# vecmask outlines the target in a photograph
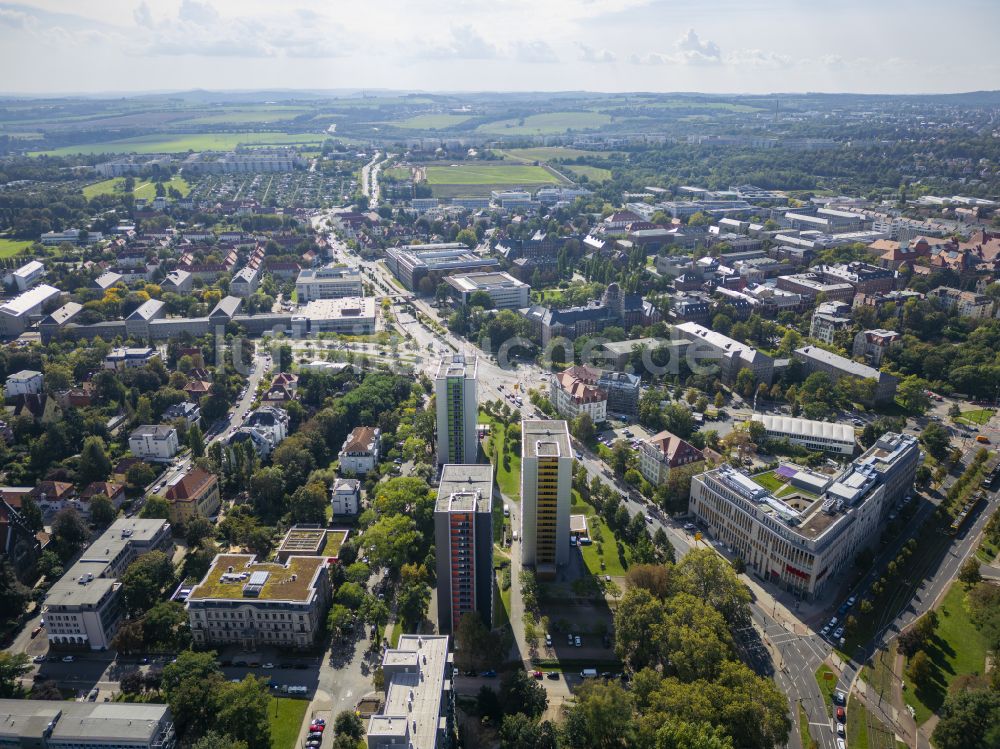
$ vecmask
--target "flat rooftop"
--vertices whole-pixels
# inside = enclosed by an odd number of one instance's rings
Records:
[[[459,274],[446,277],[445,281],[459,290],[469,292],[481,289],[486,290],[492,288],[527,288],[528,285],[505,272],[484,272],[480,273]]]
[[[244,600],[268,600],[307,603],[312,599],[313,582],[326,560],[321,556],[294,556],[289,558],[285,564],[270,562],[256,562],[253,554],[223,554],[217,556],[203,580],[192,591],[188,601],[211,599]],[[252,584],[260,587],[250,596],[245,589]]]
[[[522,457],[572,457],[572,450],[567,421],[563,420],[522,420]]]
[[[118,703],[99,703],[66,701],[1,699],[0,704],[0,739],[41,739],[47,728],[52,725],[50,740],[62,743],[94,743],[99,739],[107,739],[109,744],[114,739],[121,739],[131,743],[146,742],[157,735],[161,722],[169,722],[169,708],[163,704]]]
[[[445,635],[402,635],[396,648],[387,650],[383,660],[383,669],[408,668],[406,673],[394,672],[386,687],[385,704],[381,715],[371,717],[367,736],[399,736],[408,731],[410,747],[414,749],[435,749],[441,715],[442,697],[445,687],[445,676],[448,665],[449,638]]]
[[[310,554],[317,554],[325,542],[326,530],[322,528],[305,528],[293,527],[288,531],[279,548],[278,552],[298,552]]]
[[[492,508],[493,469],[491,464],[446,464],[442,469],[435,511],[440,512],[490,512]]]
[[[478,365],[478,357],[473,357],[470,364],[462,354],[455,354],[450,356],[446,356],[439,364],[435,378],[438,379],[462,377],[466,379],[475,379],[477,375]]]

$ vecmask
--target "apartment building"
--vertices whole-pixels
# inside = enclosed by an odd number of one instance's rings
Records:
[[[260,562],[251,554],[221,554],[216,556],[204,578],[189,594],[185,603],[195,646],[235,646],[251,650],[262,647],[302,650],[311,648],[324,629],[324,621],[330,598],[330,587],[325,556],[292,556],[284,563]]]
[[[741,369],[749,369],[753,374],[756,382],[770,385],[774,375],[774,360],[769,356],[747,345],[695,323],[689,322],[675,326],[675,331],[692,343],[687,350],[688,360],[694,360],[704,367],[718,365],[723,381],[734,382]]]
[[[356,517],[360,511],[360,481],[356,479],[336,478],[331,489],[331,505],[333,517]]]
[[[471,464],[476,462],[478,454],[477,423],[478,415],[477,384],[478,359],[474,358],[468,363],[462,354],[456,354],[441,361],[435,376],[435,386],[437,441],[437,465],[453,464]]]
[[[38,394],[43,391],[44,381],[44,376],[42,372],[31,370],[22,370],[8,376],[5,382],[4,391],[4,398],[10,399],[25,395]]]
[[[812,270],[820,275],[827,283],[849,283],[859,293],[871,294],[876,293],[886,293],[895,289],[897,274],[894,270],[877,266],[867,263],[857,261],[849,263],[834,265],[816,265]]]
[[[493,627],[493,470],[490,464],[447,464],[442,470],[434,515],[434,527],[437,573],[438,632],[456,632],[463,615],[477,613],[487,628]]]
[[[212,518],[218,513],[221,505],[219,482],[217,476],[196,466],[187,472],[175,478],[167,487],[165,494],[170,510],[171,521],[183,525],[195,517]]]
[[[100,703],[85,701],[2,699],[0,703],[0,745],[12,749],[170,749],[177,745],[171,710],[165,704],[112,702]]]
[[[882,329],[860,331],[854,339],[852,355],[863,360],[872,367],[880,367],[888,351],[895,345],[899,343],[902,337],[898,332]]]
[[[104,369],[121,370],[128,368],[136,368],[147,366],[155,358],[159,357],[158,351],[151,347],[116,347],[107,354],[103,363]]]
[[[570,421],[583,414],[587,414],[595,425],[607,420],[608,393],[597,386],[602,372],[587,366],[575,365],[551,378],[550,383],[550,398],[560,416]]]
[[[641,378],[636,375],[618,371],[603,371],[597,382],[597,387],[607,394],[607,410],[609,414],[637,417],[641,390]]]
[[[993,300],[985,295],[970,291],[963,291],[956,289],[942,286],[929,291],[927,296],[938,300],[945,309],[956,311],[961,316],[976,319],[988,318],[991,314],[993,309]]]
[[[129,436],[129,448],[133,455],[151,462],[169,462],[174,458],[179,450],[177,431],[174,427],[159,425],[143,425],[136,428]]]
[[[803,363],[807,374],[818,371],[826,372],[835,382],[844,376],[859,380],[874,380],[873,396],[867,400],[866,406],[891,401],[894,397],[898,381],[894,376],[871,367],[814,346],[807,346],[794,350],[794,357]]]
[[[362,297],[363,293],[360,271],[356,268],[349,267],[344,265],[329,265],[319,268],[305,268],[300,271],[296,280],[296,297],[299,304],[304,304],[316,299],[331,299],[345,297]]]
[[[4,280],[8,285],[12,285],[20,292],[24,292],[41,281],[45,274],[45,268],[42,262],[36,260],[32,260],[13,271],[6,276]]]
[[[427,635],[403,634],[396,647],[387,649],[383,655],[381,666],[385,688],[382,712],[370,717],[366,733],[367,749],[446,749],[452,746],[451,736],[454,730],[455,696],[453,685],[453,657],[449,650],[449,637],[445,635]]]
[[[672,470],[682,466],[692,466],[704,460],[704,454],[692,445],[668,431],[662,431],[647,440],[641,442],[639,448],[639,471],[654,486],[662,485],[667,481]]]
[[[381,444],[381,431],[379,427],[360,426],[353,429],[344,442],[338,455],[340,472],[358,475],[365,475],[374,470],[380,460]]]
[[[445,277],[444,282],[449,286],[451,294],[457,305],[469,304],[469,298],[478,291],[486,293],[496,309],[518,309],[528,307],[530,286],[505,272],[484,272],[480,273],[457,274]]]
[[[39,284],[0,305],[0,336],[14,338],[22,334],[31,323],[33,318],[40,317],[44,306],[57,300],[62,293],[56,288],[46,284]]]
[[[853,323],[851,316],[851,305],[838,301],[821,303],[817,306],[812,315],[810,325],[810,336],[829,345],[833,344],[835,335],[838,331],[848,329]]]
[[[833,477],[789,469],[787,481],[790,488],[777,497],[747,474],[727,465],[696,476],[692,481],[689,511],[706,526],[709,537],[731,547],[753,573],[766,581],[807,600],[822,597],[827,590],[839,591],[850,573],[856,555],[877,541],[889,512],[910,489],[922,455],[915,437],[889,432],[839,474]]]
[[[147,553],[158,550],[169,554],[172,550],[171,526],[167,521],[158,519],[120,518],[113,523],[80,557],[48,591],[43,608],[46,625],[45,632],[51,647],[88,647],[92,650],[108,650],[125,613],[119,578],[134,560]]]
[[[750,419],[763,424],[767,438],[773,440],[787,439],[791,444],[798,445],[812,451],[819,451],[850,456],[854,453],[856,439],[854,429],[850,425],[837,423],[765,414],[753,414]]]
[[[522,420],[521,501],[521,563],[534,568],[539,578],[553,579],[558,568],[569,562],[569,517],[571,501],[573,453],[567,422],[563,420],[526,420]]]

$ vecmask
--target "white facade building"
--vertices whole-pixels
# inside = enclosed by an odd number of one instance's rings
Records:
[[[361,297],[363,293],[360,273],[358,269],[342,265],[330,265],[316,269],[308,268],[300,271],[296,281],[296,297],[299,304],[304,304],[310,301],[320,299],[331,299],[345,297]]]
[[[751,419],[764,425],[766,436],[772,440],[788,439],[790,443],[801,446],[809,450],[827,452],[850,456],[854,453],[856,437],[853,427],[845,424],[766,414],[753,414]]]
[[[5,383],[4,394],[7,399],[29,394],[37,394],[42,392],[44,384],[44,376],[41,372],[30,370],[22,370],[8,376]]]
[[[360,511],[360,481],[356,479],[342,478],[336,478],[331,491],[331,497],[332,515],[337,516],[356,516]]]
[[[134,456],[153,462],[168,462],[174,458],[179,449],[177,432],[174,427],[159,425],[142,425],[134,430],[129,437],[129,448]]]
[[[338,456],[340,472],[358,475],[365,475],[375,469],[379,462],[381,447],[381,431],[378,427],[360,426],[353,429],[344,442]]]
[[[451,288],[452,295],[458,304],[467,304],[471,295],[478,291],[487,293],[496,309],[520,309],[530,306],[529,297],[530,286],[505,272],[482,272],[447,276],[444,280]]]
[[[586,366],[573,366],[550,379],[550,397],[560,416],[568,420],[573,420],[585,412],[595,425],[607,420],[608,393],[596,385],[602,372]]]

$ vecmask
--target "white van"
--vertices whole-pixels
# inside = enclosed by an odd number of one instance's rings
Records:
[[[598,674],[596,669],[591,668],[589,669],[583,669],[581,672],[581,678],[588,679],[597,678]]]
[[[516,530],[512,532],[512,542],[516,543],[518,540],[518,533]]]
[[[308,690],[306,686],[296,685],[292,685],[288,687],[288,694],[293,695],[303,695],[307,694]]]
[[[509,504],[504,504],[503,511],[503,516],[506,517],[510,517],[510,508]]]

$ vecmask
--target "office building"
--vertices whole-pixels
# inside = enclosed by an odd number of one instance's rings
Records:
[[[396,647],[385,650],[381,663],[385,692],[382,711],[370,717],[366,733],[367,749],[446,749],[452,746],[451,738],[455,711],[455,693],[453,687],[453,657],[449,650],[449,637],[445,635],[427,635],[403,634]]]
[[[45,305],[58,299],[61,293],[58,289],[46,284],[39,284],[0,305],[0,336],[13,338],[22,334],[32,322],[32,318],[40,318]]]
[[[876,293],[886,293],[895,289],[897,273],[893,270],[857,261],[845,264],[833,265],[816,265],[812,270],[821,275],[823,279],[829,283],[848,283],[852,285],[857,293],[871,294]]]
[[[432,294],[440,281],[446,276],[456,273],[468,273],[497,268],[499,263],[495,258],[478,255],[462,243],[440,243],[437,244],[400,246],[386,249],[386,263],[388,268],[407,289],[424,294]]]
[[[607,420],[608,394],[597,385],[602,372],[587,366],[575,365],[553,376],[550,381],[550,398],[560,416],[570,421],[583,414],[587,414],[595,425]]]
[[[381,444],[381,431],[379,427],[361,426],[354,428],[346,438],[338,455],[339,469],[341,473],[351,474],[363,476],[375,470],[380,458]]]
[[[45,268],[42,262],[36,260],[32,260],[13,271],[6,276],[4,280],[8,285],[12,285],[20,292],[24,292],[38,283],[45,276]]]
[[[22,370],[8,376],[5,382],[4,391],[4,395],[6,399],[11,399],[19,396],[35,394],[41,394],[44,384],[44,376],[42,372],[30,370]]]
[[[618,326],[627,331],[636,325],[643,324],[643,300],[640,293],[623,293],[618,284],[613,282],[606,289],[600,301],[595,301],[583,306],[558,309],[535,305],[520,311],[529,323],[533,337],[546,347],[557,336],[573,340],[578,337],[598,333],[610,326]]]
[[[663,431],[639,443],[639,472],[654,486],[662,485],[667,481],[672,470],[682,466],[692,466],[704,460],[704,454],[692,445],[668,431]]]
[[[149,323],[153,320],[164,319],[166,315],[166,306],[164,302],[154,299],[150,299],[131,312],[125,319],[126,333],[128,337],[140,339],[149,338]]]
[[[855,433],[853,427],[847,424],[765,414],[753,414],[750,420],[762,423],[768,440],[780,440],[787,439],[791,444],[802,446],[808,450],[826,452],[849,456],[853,455],[855,447]]]
[[[168,484],[165,494],[170,510],[170,518],[173,523],[182,524],[186,523],[195,517],[212,518],[220,511],[220,492],[218,479],[216,475],[195,466],[186,473],[178,476]]]
[[[313,300],[363,296],[363,292],[360,271],[356,268],[340,265],[328,265],[317,269],[307,268],[300,271],[296,280],[296,297],[299,304],[305,304]]]
[[[129,448],[133,455],[151,462],[168,462],[173,459],[179,449],[177,431],[174,427],[159,425],[142,425],[134,430],[129,437]]]
[[[898,332],[882,329],[860,331],[854,338],[852,355],[863,360],[872,367],[880,367],[887,353],[892,347],[900,342],[902,336]]]
[[[172,550],[171,526],[166,520],[156,519],[119,518],[84,551],[80,557],[48,591],[43,608],[46,625],[45,630],[50,646],[88,647],[92,650],[108,650],[126,612],[118,580],[132,562],[150,551],[163,551],[169,555]]]
[[[558,567],[569,562],[569,517],[571,501],[573,456],[567,421],[562,420],[522,420],[521,503],[521,563],[534,568],[539,578],[554,579]]]
[[[159,357],[158,351],[150,347],[118,347],[111,350],[104,359],[104,368],[118,370],[129,368],[135,368],[147,366],[153,359]]]
[[[838,331],[850,328],[853,322],[850,316],[851,312],[851,305],[837,301],[832,302],[825,302],[818,305],[811,316],[810,331],[810,336],[829,345],[833,344],[835,335]]]
[[[41,234],[39,240],[40,243],[46,246],[56,246],[65,243],[80,245],[88,245],[97,243],[103,241],[103,234],[99,232],[88,231],[71,228],[60,232],[52,231]]]
[[[462,354],[457,354],[440,362],[435,378],[436,417],[437,429],[437,465],[477,463],[478,452],[477,423],[478,414],[477,383],[478,359],[473,358],[470,364]]]
[[[839,474],[833,477],[782,467],[786,484],[777,497],[753,478],[728,465],[696,476],[692,481],[689,511],[705,525],[709,537],[730,547],[754,575],[804,599],[820,598],[827,590],[840,591],[853,574],[854,557],[878,540],[890,511],[910,489],[922,455],[915,437],[889,432]]]
[[[259,562],[251,554],[219,554],[202,580],[190,593],[185,602],[195,647],[234,646],[251,650],[262,647],[302,650],[312,648],[323,629],[330,596],[326,559],[321,556],[292,556],[283,563]]]
[[[776,285],[778,289],[795,293],[811,299],[817,298],[821,293],[827,301],[840,301],[850,304],[855,294],[855,288],[852,284],[845,281],[827,281],[820,274],[813,272],[779,276],[776,280]]]
[[[251,296],[256,290],[260,282],[262,273],[262,266],[258,265],[254,266],[248,265],[234,274],[230,283],[229,293],[235,296],[244,297]]]
[[[332,332],[353,335],[369,335],[374,333],[376,328],[376,307],[374,297],[342,297],[334,299],[314,299],[297,311],[291,319],[291,328],[294,336],[302,336],[323,332]]]
[[[0,704],[0,746],[13,749],[174,749],[176,739],[172,715],[166,704],[113,702],[99,703],[86,701],[1,699]]]
[[[495,272],[472,273],[447,276],[444,280],[450,288],[450,292],[457,305],[469,304],[469,299],[477,290],[487,294],[496,309],[519,309],[528,306],[530,286],[507,273]]]
[[[747,369],[753,373],[755,382],[770,385],[774,374],[774,360],[769,356],[747,345],[695,323],[688,322],[675,326],[675,330],[692,343],[687,352],[688,360],[697,362],[702,366],[718,365],[723,381],[734,382],[740,370]]]
[[[493,625],[493,535],[492,510],[493,467],[489,464],[447,464],[442,470],[434,515],[434,526],[437,572],[438,631],[455,633],[463,616],[470,613],[477,613],[489,630]]]
[[[834,382],[843,377],[848,377],[859,380],[874,380],[872,396],[861,399],[867,405],[883,403],[893,400],[896,390],[897,380],[894,376],[871,367],[814,346],[807,346],[794,350],[794,357],[803,363],[807,375],[817,371],[826,372]]]
[[[641,388],[641,379],[636,375],[618,371],[603,371],[597,381],[597,387],[607,394],[607,401],[606,410],[608,414],[618,416],[637,417]]]

